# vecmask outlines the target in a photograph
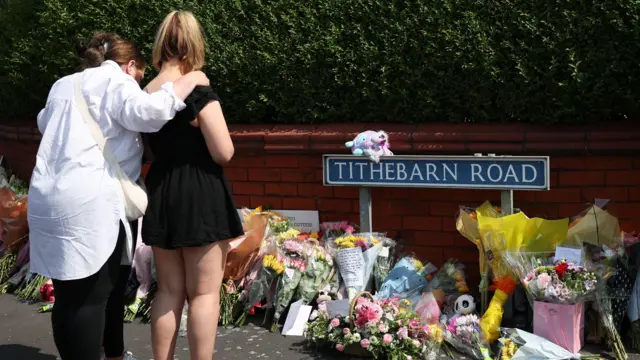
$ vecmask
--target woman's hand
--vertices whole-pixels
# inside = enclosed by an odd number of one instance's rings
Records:
[[[195,83],[195,86],[210,86],[210,81],[204,72],[200,71],[194,71],[182,76],[185,77],[189,77],[189,79]]]
[[[209,86],[210,82],[206,75],[201,71],[194,71],[182,76],[182,77],[175,81],[173,85],[174,87],[174,91],[177,97],[184,101],[187,97],[194,89],[197,86]]]

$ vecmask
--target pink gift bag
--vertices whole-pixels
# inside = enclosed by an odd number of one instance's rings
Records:
[[[573,353],[578,353],[582,348],[584,344],[584,303],[574,304],[575,305],[556,304],[534,301],[534,334],[542,337],[564,348]]]

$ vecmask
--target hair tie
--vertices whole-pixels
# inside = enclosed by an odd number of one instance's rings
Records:
[[[108,51],[108,44],[109,46],[108,41],[107,43],[106,41],[102,43],[102,47],[104,48],[104,53],[106,54]]]

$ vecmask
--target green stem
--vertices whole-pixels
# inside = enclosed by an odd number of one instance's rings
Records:
[[[243,312],[241,316],[240,316],[236,322],[236,326],[239,327],[245,326],[243,325],[245,324],[247,317],[247,312]]]

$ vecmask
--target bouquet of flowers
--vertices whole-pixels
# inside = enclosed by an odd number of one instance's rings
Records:
[[[26,196],[19,197],[9,188],[0,188],[0,238],[3,244],[11,249],[16,249],[20,247],[28,235],[27,210],[28,212],[28,200]]]
[[[271,330],[273,333],[277,330],[279,320],[282,314],[291,301],[301,280],[303,274],[306,270],[307,265],[306,261],[303,257],[304,249],[302,243],[294,240],[284,240],[282,247],[282,251],[279,255],[279,261],[284,265],[284,271],[277,280],[274,302],[275,313]]]
[[[381,250],[382,246],[377,238],[378,234],[363,233],[363,234],[346,235],[338,238],[332,243],[335,250],[335,256],[342,279],[346,286],[349,299],[353,299],[359,292],[366,289],[370,284],[372,271],[378,254]]]
[[[273,281],[285,271],[284,265],[275,253],[269,253],[264,255],[259,266],[258,264],[257,277],[242,291],[240,298],[244,305],[243,312],[236,322],[236,326],[242,326],[245,322],[248,314],[256,304],[266,298],[272,285]]]
[[[598,279],[595,273],[587,270],[584,266],[574,264],[562,261],[554,265],[543,265],[543,260],[532,257],[531,263],[508,260],[509,262],[513,262],[514,267],[533,300],[540,301],[563,304],[573,304],[584,301],[588,297],[595,295],[596,287]],[[512,259],[512,253],[508,253],[505,257],[507,259]]]
[[[303,300],[305,304],[309,304],[313,300],[330,276],[333,268],[333,260],[328,252],[317,244],[309,244],[307,247],[308,262],[306,270],[303,274],[296,292],[295,299],[299,299]]]
[[[501,330],[502,336],[499,340],[499,350],[496,360],[518,360],[539,359],[562,360],[580,359],[587,360],[593,360],[600,359],[600,356],[594,355],[589,355],[573,354],[569,351],[541,337],[519,329],[510,329],[506,328]]]
[[[446,300],[453,295],[465,294],[469,292],[469,288],[466,282],[464,270],[464,265],[451,258],[440,268],[434,276],[427,275],[433,294],[441,307],[445,308],[447,313],[452,313],[453,310],[445,307],[450,304],[446,304]]]
[[[267,215],[261,212],[254,212],[246,213],[249,211],[243,208],[244,218],[243,227],[245,234],[230,241],[226,262],[224,278],[226,280],[238,281],[245,277],[252,265],[256,261],[260,254],[260,248],[267,243],[270,233]]]
[[[313,343],[327,343],[340,352],[359,353],[368,352],[375,358],[398,360],[416,359],[426,356],[428,360],[437,359],[437,354],[444,338],[442,329],[437,325],[426,325],[422,323],[417,315],[410,311],[411,305],[408,300],[389,299],[378,301],[369,296],[363,297],[364,293],[356,299],[351,315],[352,319],[336,317],[330,318],[326,312],[322,312],[314,322],[308,325],[307,336]]]
[[[379,291],[375,297],[379,299],[385,299],[395,297],[399,294],[420,292],[427,284],[425,276],[436,271],[436,267],[428,262],[426,266],[419,260],[412,256],[407,256],[398,261],[382,284]]]
[[[138,285],[135,291],[135,300],[125,308],[125,322],[131,322],[135,318],[144,300],[148,295],[150,287],[153,281],[151,274],[151,266],[153,255],[151,247],[144,245],[138,238],[138,245],[135,250],[135,255],[133,259],[132,274],[135,278]]]
[[[19,299],[26,302],[36,302],[41,300],[40,288],[47,282],[48,278],[38,274],[29,272],[24,281],[21,285],[21,287],[16,293]]]
[[[451,345],[457,350],[462,353],[468,355],[477,360],[483,360],[485,357],[482,350],[482,345],[480,327],[480,320],[476,315],[470,314],[468,315],[455,315],[448,320],[446,330],[445,341]]]
[[[351,223],[347,221],[341,221],[339,222],[326,222],[321,224],[321,230],[325,239],[335,239],[342,236],[355,233],[357,225]]]
[[[273,234],[277,235],[291,229],[295,229],[293,223],[287,218],[277,213],[269,211],[263,213],[268,216],[269,220],[268,221],[269,229]]]
[[[378,291],[381,289],[383,283],[387,278],[391,270],[393,264],[394,256],[393,251],[395,247],[395,243],[392,239],[387,239],[383,241],[382,248],[378,254],[374,267],[374,274],[373,272],[375,289]]]

